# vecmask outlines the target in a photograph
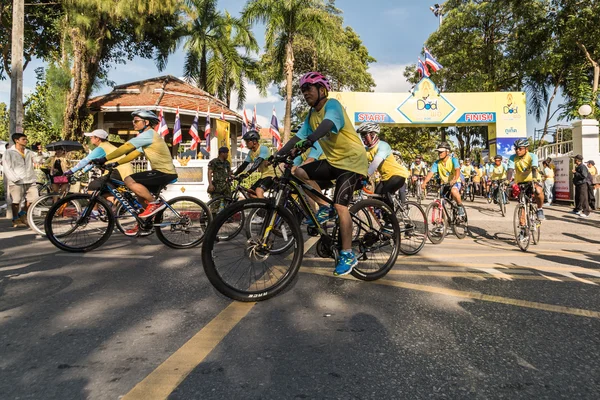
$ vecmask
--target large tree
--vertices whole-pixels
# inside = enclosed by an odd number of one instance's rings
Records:
[[[108,71],[112,66],[132,60],[136,56],[155,60],[159,70],[164,68],[169,53],[175,49],[176,39],[180,35],[179,26],[179,3],[175,0],[111,0],[63,0],[64,17],[61,28],[63,34],[61,46],[62,53],[59,62],[63,68],[70,68],[72,81],[66,100],[63,128],[63,137],[73,139],[80,135],[83,122],[87,115],[86,104],[95,83],[105,81]]]
[[[289,139],[291,128],[294,69],[295,64],[294,43],[300,37],[310,38],[317,46],[327,49],[331,41],[331,34],[335,26],[332,20],[329,10],[330,3],[326,3],[321,0],[250,0],[246,5],[242,13],[244,19],[252,24],[261,23],[266,24],[265,43],[265,52],[274,54],[270,68],[269,81],[278,84],[285,81],[285,91],[284,142]]]

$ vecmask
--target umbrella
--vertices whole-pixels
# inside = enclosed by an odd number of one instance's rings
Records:
[[[67,152],[72,151],[83,151],[84,149],[82,144],[78,142],[74,141],[70,141],[65,140],[61,141],[60,141],[49,144],[45,146],[47,150],[51,151],[55,151],[61,149]]]

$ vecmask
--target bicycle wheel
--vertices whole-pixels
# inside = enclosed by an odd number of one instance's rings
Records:
[[[475,197],[475,193],[473,185],[469,185],[469,198],[471,202],[474,202]]]
[[[54,203],[56,198],[57,200],[61,196],[57,193],[54,193],[40,197],[31,204],[27,212],[27,218],[28,224],[33,231],[42,236],[45,236],[45,230],[44,225],[45,219],[50,209]]]
[[[468,218],[466,209],[463,205],[464,212],[464,216],[460,217],[457,215],[458,209],[453,207],[453,222],[451,226],[453,232],[457,237],[459,239],[464,239],[468,233]]]
[[[519,248],[523,251],[525,251],[528,249],[530,242],[530,234],[529,223],[525,205],[520,203],[516,206],[513,221],[515,239]],[[524,224],[521,223],[523,220]]]
[[[358,265],[354,267],[351,273],[355,278],[366,281],[371,281],[384,277],[394,265],[398,256],[400,248],[400,228],[395,213],[384,203],[378,200],[368,199],[354,204],[350,209],[353,222],[353,235],[352,246],[358,260]]]
[[[417,184],[416,187],[416,202],[419,206],[420,205],[423,199],[423,190],[421,186]]]
[[[109,238],[114,228],[114,216],[110,204],[102,198],[96,198],[86,194],[73,194],[65,197],[56,202],[50,209],[46,218],[44,227],[47,236],[51,243],[62,250],[70,252],[85,252],[90,251],[104,244]]]
[[[114,213],[115,215],[115,223],[118,230],[122,233],[127,236],[136,236],[137,234],[132,235],[126,233],[127,231],[135,228],[138,224],[136,218],[120,203],[118,203]]]
[[[39,196],[45,196],[52,193],[51,190],[51,185],[48,183],[42,183],[38,182],[37,181],[36,186],[38,193]]]
[[[447,233],[448,223],[443,208],[439,202],[439,200],[436,200],[428,205],[426,210],[427,230],[427,236],[433,244],[438,244],[442,242]]]
[[[167,202],[169,206],[157,214],[154,220],[154,224],[157,236],[162,243],[172,248],[179,249],[184,249],[194,247],[201,243],[204,238],[206,230],[212,219],[210,211],[205,203],[193,197],[185,196],[172,198]]]
[[[530,227],[532,240],[534,245],[538,245],[540,238],[541,231],[540,233],[541,224],[538,218],[537,217],[537,207],[530,207]]]
[[[294,245],[294,238],[289,233],[291,229],[281,217],[277,217],[273,229],[273,234],[279,238],[273,245],[270,251],[271,254],[280,254],[288,250],[292,246]],[[245,230],[247,239],[260,235],[261,230],[265,222],[264,220],[268,215],[268,211],[263,209],[256,209],[247,215],[245,225],[246,223]],[[298,217],[294,219],[298,222]]]
[[[246,216],[242,211],[236,215],[232,216],[227,223],[229,229],[223,229],[219,240],[230,240],[241,232],[245,225]],[[212,199],[207,203],[207,207],[209,208],[213,221],[219,213],[235,202],[232,198],[220,196]]]
[[[501,187],[500,186],[497,192],[496,200],[499,206],[500,210],[502,216],[505,217],[506,213],[505,195]]]
[[[396,212],[396,216],[399,222],[401,238],[400,243],[400,251],[406,255],[413,255],[419,252],[423,247],[427,238],[427,219],[424,209],[417,203],[408,201],[402,205],[402,209],[398,208]]]
[[[260,301],[269,299],[284,290],[297,276],[303,256],[303,239],[300,227],[290,212],[282,207],[275,208],[271,201],[264,199],[249,199],[236,202],[219,214],[208,228],[202,248],[202,261],[204,270],[211,284],[224,295],[237,301]],[[227,241],[219,240],[219,236],[228,235],[229,230],[228,221],[241,213],[251,214],[260,209],[266,216],[259,235],[247,239],[244,235],[238,235]],[[282,254],[271,254],[270,249],[279,246],[280,237],[271,233],[266,233],[266,239],[263,240],[264,232],[269,229],[268,224],[273,214],[291,229],[289,233],[295,244]],[[224,229],[226,234],[219,233]]]

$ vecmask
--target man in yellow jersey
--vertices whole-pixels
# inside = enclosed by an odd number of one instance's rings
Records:
[[[460,166],[459,160],[450,155],[450,145],[446,142],[441,142],[436,150],[438,153],[439,159],[433,163],[430,171],[421,185],[424,191],[427,184],[436,173],[439,175],[440,180],[443,185],[449,185],[451,195],[458,205],[458,217],[464,217],[465,213],[460,193],[461,186],[462,186]]]
[[[265,146],[260,144],[260,133],[253,129],[246,132],[242,138],[246,143],[249,152],[244,162],[243,161],[233,174],[236,176],[244,177],[256,171],[261,174],[259,179],[250,188],[256,192],[256,197],[260,198],[264,198],[264,193],[270,189],[274,183],[275,172],[272,166],[266,161],[270,156],[269,149]],[[246,168],[250,165],[250,168]]]
[[[302,151],[311,147],[315,142],[319,141],[326,159],[316,161],[302,166],[297,169],[296,174],[300,179],[325,181],[336,180],[336,184],[333,200],[339,219],[340,234],[342,245],[339,261],[333,275],[345,275],[351,272],[352,268],[357,265],[358,261],[352,249],[352,222],[348,206],[354,191],[363,179],[367,176],[368,166],[367,156],[363,144],[340,102],[335,99],[328,99],[328,93],[331,89],[331,85],[325,76],[317,72],[309,72],[300,79],[300,88],[306,102],[311,108],[305,122],[297,134],[277,154],[286,154],[295,146]],[[329,209],[322,205],[317,215],[319,222],[329,219]]]
[[[542,220],[546,219],[542,208],[543,206],[544,196],[542,187],[538,181],[538,158],[536,154],[528,152],[529,142],[527,138],[524,139],[518,139],[514,142],[514,146],[516,154],[510,156],[508,164],[508,180],[511,180],[514,174],[516,184],[520,184],[530,182],[534,182],[533,186],[534,190],[534,197],[538,208],[537,215],[538,219]],[[532,190],[530,185],[527,190]],[[531,196],[530,192],[526,195]]]
[[[465,190],[471,190],[469,187],[468,183],[472,180],[473,175],[475,175],[475,171],[470,159],[471,158],[465,158],[464,163],[461,167],[461,172],[464,178],[465,186]],[[467,191],[466,195],[470,194]]]
[[[108,161],[118,159],[118,161],[111,163],[116,166],[125,164],[144,154],[151,164],[152,170],[135,173],[125,178],[124,182],[128,188],[147,204],[145,210],[138,216],[142,218],[146,218],[157,213],[167,206],[159,199],[155,199],[150,190],[155,190],[176,180],[177,175],[168,146],[163,139],[153,128],[159,121],[158,117],[150,110],[137,110],[132,113],[134,129],[138,130],[138,135],[104,157],[92,161],[94,164],[101,165]],[[126,157],[118,158],[124,155]]]
[[[507,176],[507,171],[505,165],[502,164],[502,156],[497,154],[494,158],[494,163],[490,169],[489,180],[490,178],[490,184],[496,181],[496,185],[493,192],[488,197],[488,203],[493,199],[494,203],[498,202],[497,201],[497,191],[499,190],[501,182],[506,180]]]

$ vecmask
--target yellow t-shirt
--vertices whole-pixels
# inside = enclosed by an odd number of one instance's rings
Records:
[[[518,183],[531,182],[533,179],[533,168],[538,166],[538,156],[532,153],[528,152],[522,157],[519,157],[515,154],[509,158],[508,169],[514,169],[515,173],[515,181]]]
[[[385,161],[380,163],[377,169],[381,176],[381,181],[386,181],[390,179],[394,176],[398,176],[406,178],[410,175],[407,168],[399,164],[392,153],[391,148],[387,142],[380,141],[377,145],[367,151],[367,158],[370,163],[378,156]]]
[[[123,180],[128,176],[132,175],[134,173],[133,168],[130,162],[120,165],[116,168],[119,172]],[[109,154],[118,149],[117,147],[108,142],[101,142],[98,146],[104,150],[105,154]],[[110,160],[115,162],[124,157],[125,156],[120,156],[113,160]]]
[[[460,168],[460,165],[457,159],[453,157],[448,157],[445,161],[438,160],[433,163],[431,171],[433,174],[438,173],[440,179],[443,184],[447,184],[454,178],[456,169]]]
[[[335,99],[328,99],[323,108],[319,111],[312,109],[306,122],[296,136],[302,139],[306,139],[319,125],[325,119],[331,120],[334,124],[334,130],[319,140],[321,146],[328,162],[333,166],[340,169],[357,173],[367,177],[368,163],[366,153],[363,143],[353,126],[345,111],[339,101]]]
[[[505,166],[501,164],[500,166],[493,165],[490,176],[491,181],[492,180],[505,180],[507,176],[506,170]]]
[[[472,165],[464,165],[461,169],[461,171],[466,179],[471,177],[471,173],[473,172],[474,168]]]

